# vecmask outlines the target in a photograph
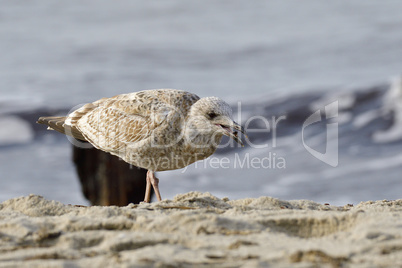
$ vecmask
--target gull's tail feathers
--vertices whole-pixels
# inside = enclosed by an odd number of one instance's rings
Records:
[[[55,130],[63,134],[65,134],[73,137],[76,139],[86,141],[85,137],[82,134],[76,127],[65,124],[65,119],[66,121],[67,117],[63,117],[51,116],[49,117],[40,117],[37,122],[37,123],[46,125],[48,126],[48,130]]]

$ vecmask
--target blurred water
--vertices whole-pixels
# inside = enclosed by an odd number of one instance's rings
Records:
[[[243,111],[254,115],[268,109],[270,100],[281,94],[287,95],[284,113],[302,101],[309,101],[293,94],[308,94],[313,90],[320,90],[322,96],[341,90],[370,87],[387,81],[389,77],[401,73],[402,67],[402,1],[331,1],[263,1],[251,3],[243,1],[215,1],[189,2],[177,1],[159,2],[126,0],[111,2],[94,0],[70,1],[33,0],[29,1],[5,0],[1,2],[0,19],[0,114],[34,110],[39,107],[68,109],[78,104],[121,93],[154,88],[175,88],[186,89],[201,96],[216,95],[234,104],[238,101],[254,104],[258,99],[259,110]],[[79,193],[79,187],[69,157],[69,144],[64,141],[45,142],[38,139],[34,142],[0,147],[0,200],[33,192],[68,203],[86,203]],[[305,154],[287,154],[288,161],[301,164],[296,169],[287,173],[272,171],[278,179],[269,180],[266,187],[261,187],[261,180],[268,177],[255,169],[226,173],[221,170],[217,180],[196,177],[197,172],[189,172],[177,186],[173,180],[164,186],[162,177],[172,178],[181,177],[173,172],[161,173],[161,188],[165,198],[178,192],[198,189],[237,198],[267,194],[283,198],[309,198],[321,201],[326,197],[321,183],[314,182],[315,187],[308,187],[316,177],[342,177],[340,169],[325,171],[313,168],[303,177],[300,171]],[[343,202],[387,197],[396,198],[391,186],[398,181],[398,162],[388,172],[387,191],[375,195],[376,181],[372,176],[368,185],[356,195],[350,183],[340,183],[340,189],[326,179],[329,194],[326,201]],[[365,161],[375,161],[379,156],[374,155],[367,159],[362,156],[354,157],[344,154],[341,161],[343,167],[350,162],[359,178],[366,174],[362,171]],[[246,188],[238,178],[232,185],[223,179],[232,176],[247,176],[256,180]],[[371,116],[366,114],[352,113],[362,120]],[[373,111],[374,118],[378,118],[378,112]],[[345,143],[352,148],[355,143]]]
[[[400,13],[402,6],[400,1],[377,1],[351,2],[346,0],[329,2],[315,1],[262,1],[254,3],[239,1],[211,1],[194,2],[172,1],[163,2],[141,1],[124,1],[112,2],[92,0],[55,2],[50,0],[32,1],[4,0],[0,12],[0,85],[1,99],[20,99],[31,102],[40,102],[48,106],[73,105],[121,93],[156,88],[177,88],[186,89],[203,96],[214,94],[230,100],[237,100],[269,91],[291,90],[296,91],[317,88],[334,88],[347,85],[372,84],[399,73],[402,68],[402,17]]]

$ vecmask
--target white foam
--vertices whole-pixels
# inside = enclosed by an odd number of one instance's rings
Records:
[[[394,114],[394,124],[388,130],[384,131],[379,131],[373,134],[373,141],[379,143],[385,143],[397,141],[402,139],[402,74],[401,76],[394,78],[392,82],[391,86],[384,99],[384,112],[388,112],[392,111]]]
[[[352,123],[355,128],[361,128],[365,126],[375,119],[379,117],[381,112],[378,110],[372,110],[368,111],[359,115],[356,115]]]
[[[33,131],[28,123],[18,117],[14,116],[2,116],[0,119],[0,125],[2,126],[0,129],[0,145],[17,144],[21,144],[30,142],[33,139],[34,135]]]
[[[319,99],[319,100],[312,102],[310,106],[311,111],[315,111],[321,109],[322,109],[329,104],[338,101],[338,104],[337,109],[340,111],[353,107],[356,99],[353,93],[345,92],[341,92],[341,94],[338,90],[336,93],[331,93],[324,95],[324,97]]]

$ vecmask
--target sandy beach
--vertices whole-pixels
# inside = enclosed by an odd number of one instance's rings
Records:
[[[236,200],[220,199],[208,193],[191,192],[186,194],[178,195],[173,199],[149,204],[129,205],[125,207],[89,207],[66,205],[34,195],[11,199],[0,204],[0,267],[183,267],[368,267],[402,267],[402,200],[390,201],[371,201],[340,207],[303,200],[285,201],[268,197]]]

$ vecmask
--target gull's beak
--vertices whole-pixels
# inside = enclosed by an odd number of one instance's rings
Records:
[[[247,134],[243,127],[239,124],[234,121],[233,122],[233,129],[234,129],[241,132],[244,136],[245,135],[246,138],[248,138]]]
[[[247,138],[247,135],[243,127],[234,121],[231,120],[230,126],[228,126],[225,124],[219,124],[222,128],[224,131],[224,135],[225,135],[233,139],[234,140],[243,147],[244,147],[244,145],[241,139],[238,135],[238,131],[239,131],[245,135]]]
[[[244,145],[242,141],[239,137],[238,135],[238,131],[240,131],[247,139],[247,135],[243,127],[237,123],[238,122],[233,121],[233,125],[232,128],[234,129],[232,138],[243,147],[244,147]]]

